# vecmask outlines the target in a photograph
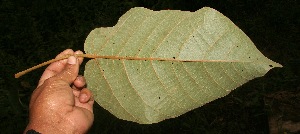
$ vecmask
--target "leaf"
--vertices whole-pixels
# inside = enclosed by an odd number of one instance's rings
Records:
[[[114,27],[102,28],[97,28],[90,33],[87,38],[85,44],[85,53],[93,55],[102,56],[102,58],[91,59],[86,65],[85,76],[88,84],[88,88],[93,91],[95,100],[103,107],[118,118],[143,124],[147,124],[156,123],[166,119],[176,117],[201,106],[218,98],[225,96],[238,87],[250,80],[265,75],[271,68],[283,66],[270,60],[260,53],[250,39],[236,26],[227,18],[217,11],[211,8],[206,7],[194,12],[169,10],[161,11],[153,11],[143,8],[138,7],[130,10],[122,16]]]

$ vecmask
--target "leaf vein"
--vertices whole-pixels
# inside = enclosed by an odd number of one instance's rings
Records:
[[[116,99],[117,100],[118,100],[119,105],[130,115],[136,120],[139,120],[129,112],[128,112],[126,108],[124,108],[124,107],[120,102],[120,101],[116,96],[113,91],[113,87],[112,89],[111,85],[103,73],[102,71],[102,75],[109,86],[109,90],[110,89],[112,94]],[[102,70],[101,67],[100,63],[96,60],[95,60],[97,65],[99,66],[97,67],[101,70]],[[114,69],[113,67],[112,69]]]
[[[168,32],[168,34],[164,36],[164,37],[160,42],[159,44],[158,42],[158,47],[157,45],[156,50],[154,50],[151,57],[153,57],[153,55],[158,49],[162,44],[162,43],[170,34],[171,33],[172,33],[174,29],[176,29],[178,25],[182,22],[184,21],[182,20],[184,20],[189,16],[190,16],[190,14],[188,15],[184,15],[184,17],[182,17],[180,21],[176,23],[176,25],[171,28]]]

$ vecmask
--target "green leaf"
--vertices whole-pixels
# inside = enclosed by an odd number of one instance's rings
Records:
[[[211,8],[206,7],[194,12],[169,10],[159,11],[154,11],[138,7],[130,10],[120,18],[118,22],[114,27],[102,28],[98,28],[92,31],[87,38],[85,44],[85,53],[100,56],[106,56],[106,58],[98,58],[90,60],[86,65],[85,74],[89,89],[93,91],[96,102],[106,109],[118,118],[143,124],[157,123],[165,119],[176,117],[201,106],[218,98],[225,96],[238,87],[250,80],[265,75],[271,68],[283,66],[270,60],[260,53],[250,39],[236,26],[227,18],[217,11]]]

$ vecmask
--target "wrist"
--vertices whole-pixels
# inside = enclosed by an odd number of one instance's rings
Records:
[[[27,126],[24,132],[24,134],[29,130],[34,130],[39,133],[44,134],[48,134],[46,133],[53,134],[51,133],[59,134],[66,133],[71,134],[75,133],[75,130],[71,128],[69,127],[71,126],[65,125],[62,123],[54,123],[38,122],[30,122]]]
[[[29,130],[25,131],[26,133],[27,134],[42,134],[32,129]]]

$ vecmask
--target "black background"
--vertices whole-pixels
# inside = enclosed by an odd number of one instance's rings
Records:
[[[170,119],[153,125],[141,125],[116,118],[97,104],[94,105],[95,117],[95,122],[89,133],[246,133],[269,133],[269,120],[271,116],[279,113],[282,120],[291,120],[296,123],[300,121],[299,113],[300,95],[299,65],[300,61],[299,36],[299,2],[295,0],[163,0],[66,0],[62,1],[56,0],[1,0],[0,11],[0,72],[0,106],[1,114],[0,133],[21,133],[28,122],[28,104],[31,93],[35,88],[36,84],[44,69],[38,69],[18,79],[14,79],[14,74],[18,72],[53,58],[62,51],[68,48],[75,50],[82,50],[85,39],[91,30],[100,27],[110,27],[115,25],[120,16],[133,7],[144,7],[154,10],[170,9],[175,10],[195,11],[205,6],[214,8],[229,18],[248,35],[260,51],[267,57],[283,65],[285,67],[272,69],[266,76],[253,80],[235,90],[227,96],[200,107],[174,119]],[[81,66],[81,75],[85,67]],[[270,100],[275,103],[269,104]],[[282,102],[286,105],[281,106]],[[278,109],[273,107],[281,107]]]

